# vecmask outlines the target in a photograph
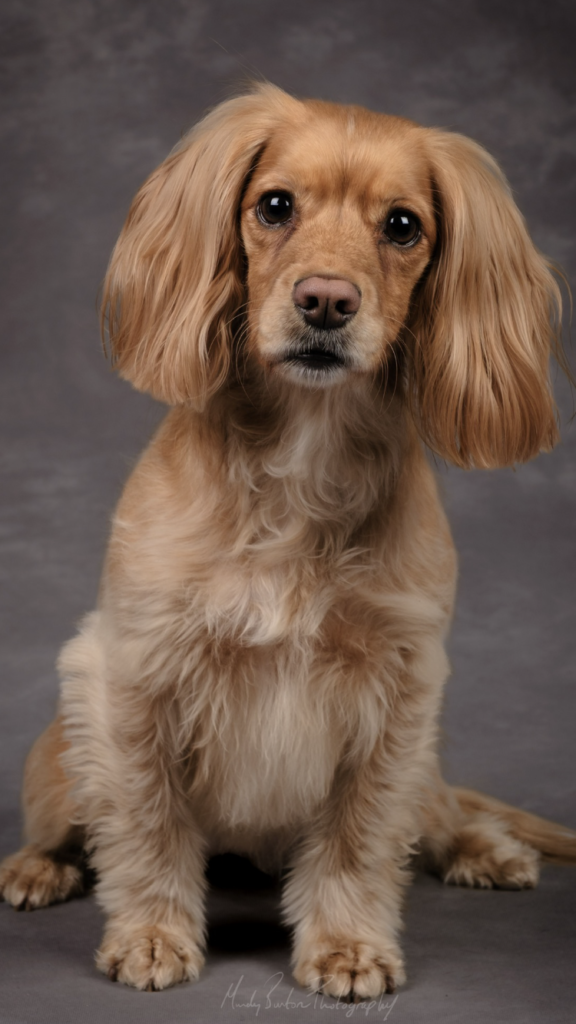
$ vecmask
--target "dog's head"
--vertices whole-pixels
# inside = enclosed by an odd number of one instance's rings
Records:
[[[111,261],[104,291],[112,355],[122,375],[164,401],[204,403],[227,379],[236,347],[264,374],[300,387],[346,387],[347,381],[365,379],[370,386],[382,386],[384,368],[402,350],[405,369],[404,389],[424,439],[437,453],[464,467],[505,465],[524,460],[553,445],[558,435],[547,367],[560,309],[559,291],[546,263],[533,246],[501,172],[483,149],[466,138],[357,108],[294,99],[272,85],[220,105],[190,133],[142,187],[133,204]]]

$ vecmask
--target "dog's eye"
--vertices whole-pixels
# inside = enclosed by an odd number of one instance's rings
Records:
[[[400,209],[395,209],[389,215],[384,226],[384,233],[387,238],[398,245],[409,245],[415,243],[420,236],[421,229],[419,221],[415,215],[406,210]]]
[[[275,225],[287,223],[291,219],[293,211],[293,200],[289,193],[282,191],[268,193],[262,196],[258,202],[257,211],[260,220],[267,225]]]

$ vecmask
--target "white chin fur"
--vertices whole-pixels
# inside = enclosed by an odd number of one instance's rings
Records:
[[[295,362],[284,362],[276,365],[275,370],[284,377],[305,387],[313,389],[328,388],[343,381],[350,372],[350,367],[338,365],[322,369],[317,369]]]

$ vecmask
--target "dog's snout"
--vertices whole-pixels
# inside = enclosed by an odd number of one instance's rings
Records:
[[[314,276],[297,282],[293,291],[293,301],[296,307],[301,310],[307,322],[314,327],[328,329],[340,327],[358,311],[361,301],[360,291],[350,280]]]

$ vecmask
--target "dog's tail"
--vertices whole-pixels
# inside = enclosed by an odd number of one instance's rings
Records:
[[[466,814],[472,814],[479,811],[488,812],[503,821],[510,833],[517,839],[531,846],[539,852],[545,860],[559,864],[576,864],[576,831],[567,828],[509,805],[495,798],[487,796],[476,791],[458,787],[450,787],[462,810]]]

